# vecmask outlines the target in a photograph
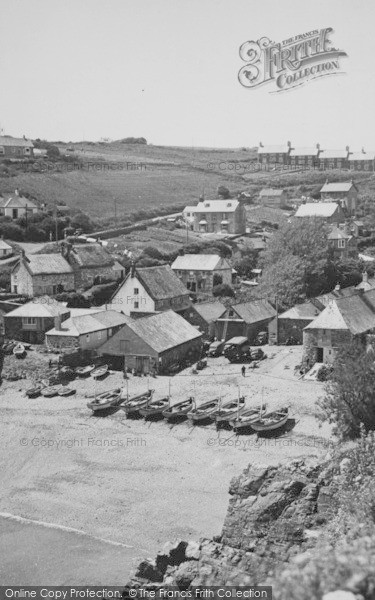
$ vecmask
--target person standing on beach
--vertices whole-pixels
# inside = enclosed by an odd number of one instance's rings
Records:
[[[241,369],[242,375],[244,378],[245,376],[246,368],[244,364]]]

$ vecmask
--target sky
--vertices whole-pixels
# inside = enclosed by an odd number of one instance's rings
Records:
[[[375,86],[372,65],[375,55],[375,37],[373,31],[375,4],[372,0],[187,0],[0,0],[0,127],[8,135],[66,141],[97,140],[103,137],[118,139],[130,136],[142,136],[155,145],[222,147],[256,146],[261,141],[265,144],[282,144],[290,140],[293,146],[311,146],[319,142],[321,147],[375,150],[374,106]],[[243,65],[238,48],[246,41],[255,41],[265,36],[276,42],[313,30],[328,27],[334,30],[330,37],[334,47],[346,52],[348,56],[340,59],[340,75],[316,79],[294,89],[277,94],[274,82],[252,89],[243,87],[238,80],[238,72]]]

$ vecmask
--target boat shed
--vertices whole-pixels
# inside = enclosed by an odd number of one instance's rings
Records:
[[[166,372],[172,364],[181,364],[187,361],[194,362],[200,358],[202,346],[202,334],[182,317],[172,310],[162,312],[130,321],[125,326],[108,340],[98,349],[98,353],[106,358],[107,362],[111,362],[115,366],[125,365],[127,370],[134,370],[139,374],[145,374],[159,372]]]

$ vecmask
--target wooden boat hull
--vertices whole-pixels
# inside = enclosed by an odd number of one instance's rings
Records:
[[[218,402],[219,404],[219,399],[215,399],[215,400],[205,403],[189,412],[187,415],[189,420],[196,422],[207,420],[210,418],[211,413],[217,410]]]
[[[106,365],[102,365],[104,366],[93,370],[91,374],[94,379],[99,379],[105,376],[108,372],[108,366]]]
[[[76,393],[76,390],[72,388],[66,388],[62,387],[58,392],[58,395],[63,397],[72,395]]]
[[[34,387],[36,388],[31,388],[27,390],[26,391],[26,396],[30,398],[38,398],[41,393],[41,387]]]
[[[125,411],[126,415],[139,413],[140,409],[144,407],[152,399],[153,393],[153,389],[151,391],[145,394],[131,398],[127,400],[125,398],[124,404],[121,408]]]
[[[77,368],[75,372],[78,377],[85,377],[89,376],[94,369],[95,367],[92,365],[89,366],[81,368]]]
[[[115,390],[117,391],[107,392],[103,393],[94,400],[88,403],[87,402],[87,407],[91,409],[94,412],[99,412],[113,408],[118,405],[121,398],[121,390]]]
[[[52,387],[47,387],[41,390],[41,395],[45,397],[53,397],[57,395],[58,395],[59,388],[51,386]]]
[[[162,412],[164,419],[171,420],[179,418],[183,416],[187,416],[188,413],[191,409],[193,405],[193,399],[191,398],[187,400],[174,405],[166,409]]]
[[[21,344],[17,344],[13,349],[13,353],[16,357],[17,358],[22,358],[26,355],[26,351],[25,347]]]
[[[238,431],[238,430],[250,428],[252,423],[256,422],[260,418],[260,414],[261,410],[260,408],[256,409],[246,410],[237,418],[237,417],[229,421],[230,426],[232,427],[234,431]]]
[[[163,411],[169,406],[169,398],[164,398],[166,399],[157,400],[153,402],[147,404],[138,411],[142,416],[146,418],[156,416],[162,416]]]
[[[284,414],[286,415],[280,416],[276,421],[267,423],[265,420],[271,418],[272,418],[270,413],[270,417],[266,415],[261,419],[251,424],[252,429],[257,432],[263,432],[276,430],[280,428],[285,425],[288,420],[288,413]]]
[[[241,399],[239,407],[237,401],[233,401],[226,403],[220,408],[212,413],[210,416],[211,419],[217,423],[229,421],[237,416],[242,414],[246,407],[245,403],[245,399]]]

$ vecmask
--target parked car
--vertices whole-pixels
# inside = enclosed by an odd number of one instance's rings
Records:
[[[252,360],[259,361],[257,360],[262,360],[267,357],[261,348],[257,348],[253,350],[251,350],[250,355]]]
[[[236,336],[225,342],[224,351],[224,355],[227,359],[231,355],[240,353],[244,353],[250,350],[250,345],[247,337],[241,336]]]
[[[222,355],[224,349],[225,341],[215,341],[210,344],[207,355],[210,357],[216,357]]]

